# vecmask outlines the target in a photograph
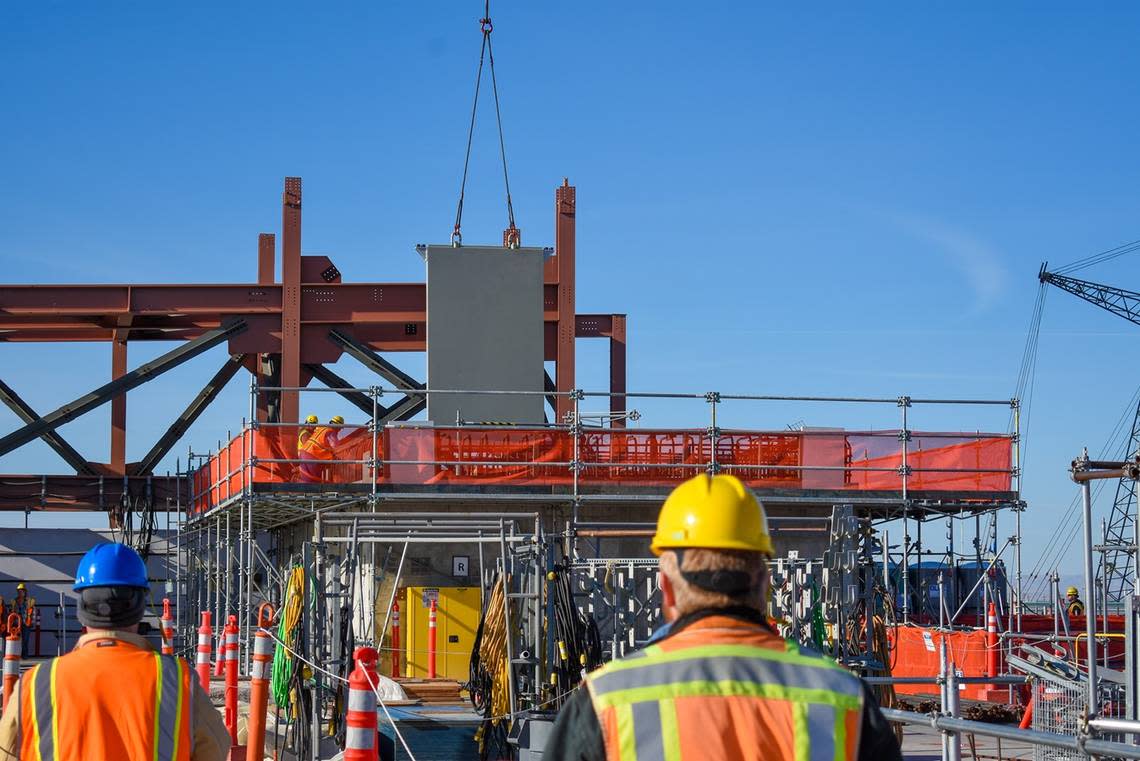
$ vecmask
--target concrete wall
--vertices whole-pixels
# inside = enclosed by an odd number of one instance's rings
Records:
[[[115,540],[111,532],[85,529],[23,529],[9,528],[0,533],[0,594],[9,606],[14,598],[16,584],[24,580],[41,613],[40,653],[55,656],[73,646],[80,630],[76,614],[77,593],[71,590],[79,560],[86,552],[98,543]],[[174,557],[167,558],[166,553],[173,550],[162,537],[167,532],[160,532],[147,563],[151,586],[152,608],[146,619],[157,629],[168,580],[172,591],[175,575]],[[159,639],[156,631],[150,638],[158,647]]]
[[[429,389],[461,389],[540,392],[544,391],[543,248],[521,248],[428,246],[424,255],[427,265],[427,381]],[[431,394],[428,399],[427,418],[439,425],[455,425],[457,414],[467,422],[539,423],[543,421],[543,399],[541,395],[473,395]]]

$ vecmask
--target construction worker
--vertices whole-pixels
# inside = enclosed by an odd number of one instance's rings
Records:
[[[147,606],[149,583],[145,564],[134,550],[123,544],[102,543],[90,550],[81,560],[73,589],[78,592],[78,619],[88,629],[70,653],[41,663],[23,674],[19,686],[0,719],[0,758],[42,761],[84,761],[88,759],[121,759],[125,761],[221,761],[228,756],[230,740],[223,720],[200,685],[192,667],[184,659],[159,654],[137,631]]]
[[[299,457],[302,461],[300,468],[300,481],[308,483],[320,483],[327,480],[327,468],[326,463],[335,459],[334,449],[337,439],[337,433],[339,429],[330,427],[343,425],[344,421],[343,416],[337,415],[330,419],[329,425],[315,427],[298,448]],[[316,416],[309,416],[312,423],[316,422]]]
[[[1069,617],[1084,615],[1085,609],[1085,605],[1080,599],[1078,589],[1074,586],[1069,586],[1066,595],[1066,610]]]
[[[298,433],[297,448],[300,452],[307,438],[312,434],[313,430],[312,426],[316,425],[319,421],[319,418],[315,415],[311,414],[306,417],[306,425],[300,428]]]
[[[733,475],[700,475],[677,486],[661,509],[651,549],[659,558],[659,579],[663,614],[671,627],[656,643],[594,671],[561,710],[543,755],[545,761],[620,761],[631,759],[669,758],[681,761],[788,761],[820,758],[871,761],[902,761],[898,743],[870,691],[859,678],[832,661],[782,638],[770,627],[765,611],[769,580],[766,562],[773,549],[763,508],[752,493]]]
[[[27,588],[25,582],[18,582],[16,589],[16,595],[13,601],[11,612],[16,613],[19,617],[21,624],[21,658],[28,658],[34,625],[35,611],[35,600],[28,595]]]

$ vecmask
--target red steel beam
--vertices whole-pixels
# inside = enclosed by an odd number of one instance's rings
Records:
[[[611,315],[610,346],[610,401],[611,423],[612,427],[625,427],[626,399],[625,394],[627,389],[626,364],[626,315],[622,314]]]
[[[283,290],[281,328],[281,386],[294,388],[301,386],[301,317],[302,313],[301,292],[301,178],[286,178],[283,199],[283,213],[282,278]],[[294,391],[282,392],[279,422],[294,423],[298,420],[298,394]]]
[[[127,420],[126,393],[114,397],[111,401],[110,460],[109,464],[112,472],[118,474],[126,473],[126,428]],[[112,369],[111,376],[112,380],[117,380],[127,373],[127,341],[117,339],[112,342]]]
[[[574,284],[575,276],[576,214],[576,188],[564,180],[563,185],[557,188],[555,196],[555,275],[557,279],[555,311],[556,316],[555,385],[557,391],[566,393],[575,387],[575,342],[576,332]],[[563,420],[572,412],[573,402],[569,396],[561,395],[556,398],[555,420]]]

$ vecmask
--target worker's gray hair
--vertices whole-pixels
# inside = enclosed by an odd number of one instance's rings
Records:
[[[669,578],[675,594],[675,603],[679,614],[684,615],[700,610],[738,606],[750,607],[766,613],[767,575],[766,557],[761,553],[752,551],[694,548],[684,550],[682,554],[683,566],[678,567],[678,553],[671,550],[662,552],[659,561],[660,572]],[[748,575],[751,581],[744,590],[731,594],[707,589],[690,582],[685,576],[693,577],[704,571],[713,572],[718,571]]]

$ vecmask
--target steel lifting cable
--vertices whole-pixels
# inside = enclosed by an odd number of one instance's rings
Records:
[[[482,36],[481,48],[470,120],[462,176],[455,221],[451,238],[452,245],[460,245],[462,240],[461,227],[466,183],[468,175],[484,63],[485,59],[489,65],[495,107],[501,160],[503,170],[508,218],[507,245],[512,248],[519,246],[519,231],[516,227],[509,184],[508,169],[501,115],[500,100],[497,87],[491,38],[493,26],[489,10],[489,0],[485,0],[485,9],[484,16],[480,21]]]
[[[1070,274],[1079,270],[1114,259],[1120,256],[1140,250],[1140,240],[1124,244],[1108,250],[1082,258],[1054,270],[1055,275]]]

